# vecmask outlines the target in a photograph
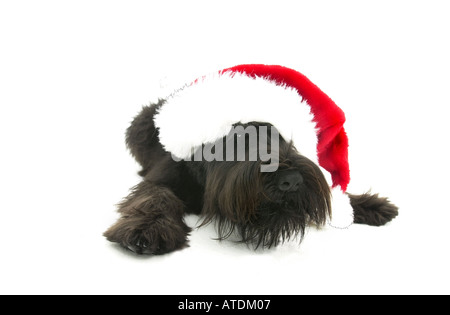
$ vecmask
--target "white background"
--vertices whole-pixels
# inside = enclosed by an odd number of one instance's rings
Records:
[[[0,293],[87,294],[295,294],[334,293],[351,294],[450,293],[449,215],[448,118],[449,109],[450,25],[448,1],[229,1],[78,1],[1,1],[0,6],[0,265]],[[212,226],[193,231],[188,249],[160,257],[137,257],[107,242],[101,233],[118,218],[114,206],[138,180],[138,167],[124,147],[124,131],[140,107],[161,96],[163,86],[241,63],[281,64],[298,70],[306,75],[333,99],[346,113],[350,141],[351,193],[361,193],[368,189],[388,197],[400,207],[400,217],[385,227],[353,226],[347,230],[326,229],[309,232],[301,245],[291,242],[273,250],[255,252],[243,246],[213,240],[215,233]],[[186,219],[192,227],[198,218],[190,217]]]

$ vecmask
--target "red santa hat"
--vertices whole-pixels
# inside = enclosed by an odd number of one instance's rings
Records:
[[[172,93],[155,116],[155,125],[159,130],[160,142],[166,150],[182,160],[191,157],[193,150],[207,143],[213,143],[227,135],[235,124],[256,121],[270,123],[275,126],[286,141],[292,141],[300,153],[318,163],[331,177],[330,184],[333,188],[333,220],[332,225],[342,227],[347,226],[353,222],[352,210],[345,192],[350,180],[348,158],[348,139],[344,128],[345,116],[342,110],[323,92],[305,76],[296,70],[276,65],[248,64],[224,69],[197,79]]]

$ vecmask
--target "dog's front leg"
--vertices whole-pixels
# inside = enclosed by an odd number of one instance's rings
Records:
[[[121,216],[117,222],[103,234],[110,241],[115,242],[132,251],[139,254],[151,254],[155,255],[167,253],[187,246],[187,238],[190,228],[184,223],[183,216],[185,211],[185,207],[182,201],[174,194],[172,190],[166,187],[157,185],[151,182],[145,180],[133,188],[131,193],[119,205],[119,212]]]

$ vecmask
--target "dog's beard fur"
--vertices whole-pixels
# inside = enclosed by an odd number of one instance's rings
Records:
[[[280,137],[278,154],[280,159],[279,169],[275,172],[264,173],[260,172],[261,161],[221,162],[209,162],[204,164],[206,179],[202,213],[204,217],[203,225],[214,222],[217,228],[218,239],[223,240],[237,232],[242,242],[253,245],[257,248],[261,246],[270,248],[299,235],[301,240],[308,225],[322,226],[331,215],[330,189],[321,171],[317,165],[305,157],[299,154],[293,145]],[[278,186],[278,179],[282,173],[298,171],[304,179],[297,191],[281,191]],[[271,143],[269,138],[267,144]]]

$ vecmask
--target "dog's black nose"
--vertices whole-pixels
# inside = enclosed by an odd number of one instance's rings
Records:
[[[278,182],[278,188],[282,191],[296,191],[298,190],[301,183],[303,183],[303,178],[299,171],[290,171],[281,175]]]

